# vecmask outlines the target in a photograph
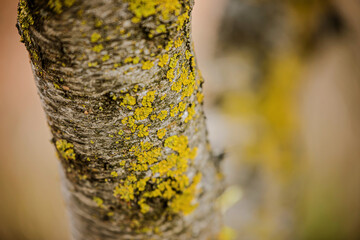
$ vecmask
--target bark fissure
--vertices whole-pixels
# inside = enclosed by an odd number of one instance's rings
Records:
[[[74,1],[66,0],[34,1],[31,6],[27,0],[20,0],[18,27],[29,53],[36,84],[64,173],[63,179],[65,195],[72,222],[72,235],[76,239],[206,239],[214,233],[214,224],[218,221],[215,200],[222,189],[218,176],[219,171],[216,158],[212,155],[208,141],[202,102],[202,77],[196,66],[190,31],[192,1],[148,0],[110,0]]]

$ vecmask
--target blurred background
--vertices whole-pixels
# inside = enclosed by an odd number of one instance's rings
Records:
[[[353,0],[196,0],[193,16],[193,37],[199,65],[205,79],[205,102],[210,137],[213,147],[217,153],[225,152],[224,169],[228,188],[218,203],[224,212],[224,227],[219,236],[220,240],[240,239],[245,240],[292,240],[296,239],[323,240],[360,240],[360,1]],[[69,240],[66,212],[60,189],[58,161],[50,141],[50,135],[36,90],[27,54],[15,27],[17,10],[17,0],[1,0],[0,5],[0,219],[0,240]]]

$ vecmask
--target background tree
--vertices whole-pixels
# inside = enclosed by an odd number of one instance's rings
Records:
[[[64,170],[63,184],[71,217],[73,238],[79,239],[205,239],[214,234],[218,220],[214,202],[220,191],[218,159],[213,156],[208,141],[202,104],[203,98],[201,72],[197,69],[191,40],[190,23],[193,0],[143,0],[113,1],[97,0],[90,1],[70,0],[19,0],[17,28],[28,51],[35,79],[61,164]]]

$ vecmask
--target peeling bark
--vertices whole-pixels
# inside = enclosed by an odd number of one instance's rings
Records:
[[[112,0],[93,0],[89,1],[73,0],[20,0],[17,27],[29,54],[37,87],[63,170],[64,191],[68,209],[70,213],[73,238],[79,240],[106,239],[208,239],[216,233],[219,215],[214,201],[221,191],[221,185],[218,160],[212,153],[208,142],[202,102],[202,76],[196,65],[190,31],[192,0],[130,0],[126,1]]]

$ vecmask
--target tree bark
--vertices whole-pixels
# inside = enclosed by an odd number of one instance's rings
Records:
[[[71,218],[72,235],[75,240],[142,239],[208,239],[215,234],[219,215],[214,201],[221,191],[219,160],[213,156],[208,142],[202,100],[202,76],[196,65],[190,31],[192,0],[93,0],[89,1],[75,0],[19,0],[17,27],[30,56],[34,77],[53,137],[52,141],[56,148],[62,166],[64,189],[67,205]]]

